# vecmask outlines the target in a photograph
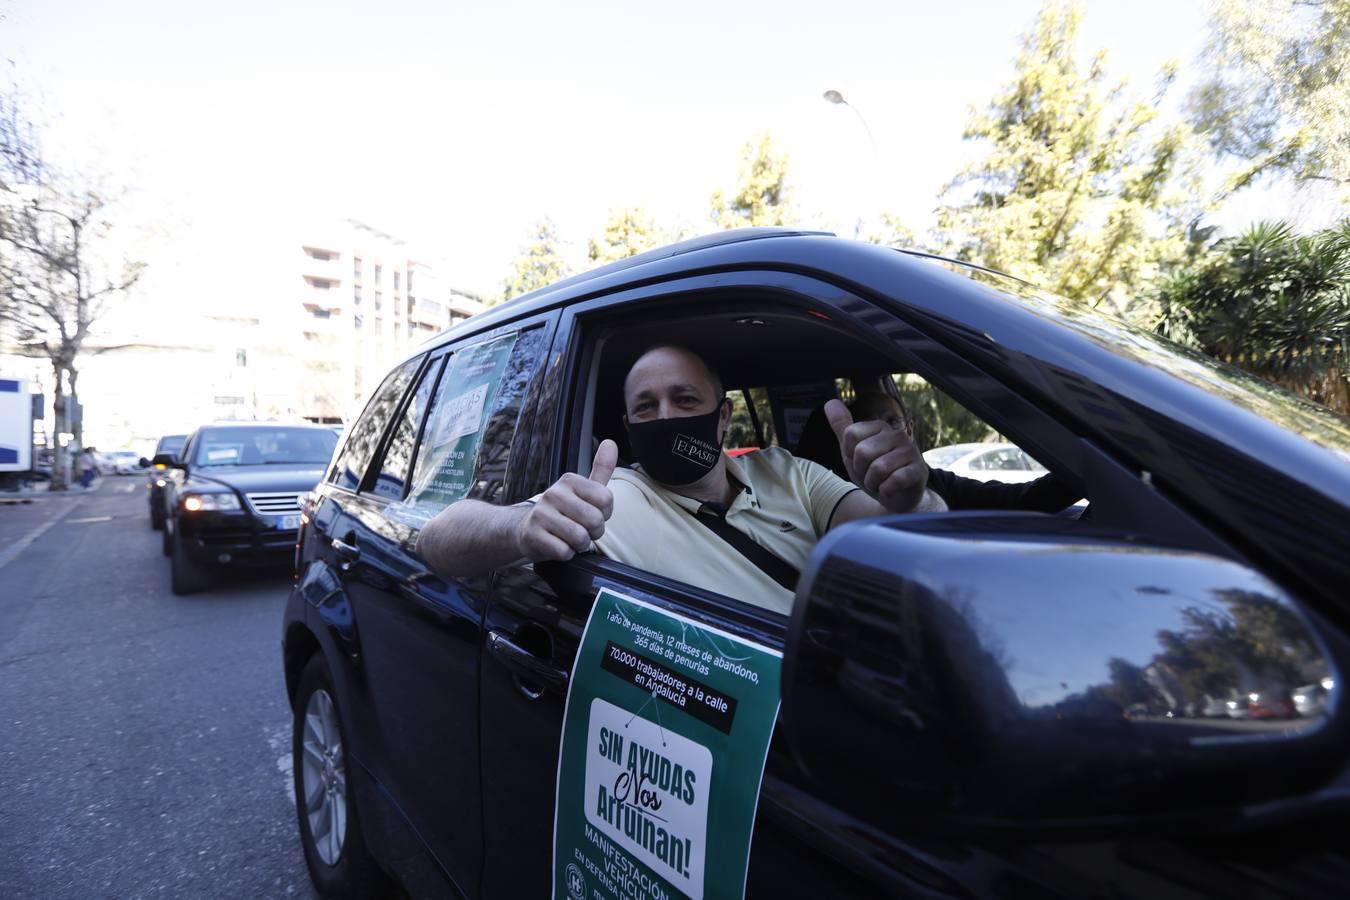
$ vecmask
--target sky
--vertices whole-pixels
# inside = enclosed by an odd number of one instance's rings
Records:
[[[551,216],[580,265],[586,239],[600,232],[610,207],[641,206],[659,221],[698,233],[708,230],[711,191],[734,185],[742,143],[767,129],[788,153],[797,202],[811,220],[848,235],[857,221],[888,210],[916,228],[926,227],[940,187],[979,151],[960,137],[970,106],[985,104],[1011,75],[1018,37],[1033,22],[1038,2],[801,2],[569,3],[252,0],[210,4],[167,0],[0,0],[0,49],[43,132],[47,153],[127,192],[128,206],[148,228],[141,253],[151,266],[141,292],[160,303],[168,295],[264,290],[250,268],[255,246],[294,246],[297,223],[352,217],[406,239],[452,286],[496,292],[537,219]],[[1165,60],[1193,61],[1205,42],[1206,12],[1200,0],[1085,2],[1083,48],[1110,50],[1109,70],[1147,94]],[[1253,195],[1240,215],[1260,214],[1271,199]],[[841,91],[852,108],[824,102],[829,89]]]

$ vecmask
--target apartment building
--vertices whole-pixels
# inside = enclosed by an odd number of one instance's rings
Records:
[[[448,303],[451,292],[441,286],[432,267],[412,257],[407,242],[352,219],[326,229],[318,229],[298,246],[297,311],[302,342],[302,373],[299,386],[301,415],[313,421],[338,422],[350,419],[393,362],[410,348],[448,327],[453,321],[484,308],[481,303],[466,308],[465,302]]]

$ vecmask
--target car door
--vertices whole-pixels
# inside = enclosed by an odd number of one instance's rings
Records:
[[[487,579],[443,580],[429,573],[414,549],[418,528],[453,497],[469,496],[488,501],[500,495],[520,413],[528,399],[528,389],[546,354],[551,316],[464,339],[433,355],[390,428],[356,495],[348,499],[332,545],[342,562],[341,580],[352,607],[361,653],[362,689],[367,697],[366,740],[379,764],[379,778],[417,834],[424,840],[455,889],[467,896],[477,896],[482,847],[478,747],[478,674],[481,619],[486,600]]]
[[[567,562],[519,566],[498,571],[483,631],[487,642],[482,667],[483,769],[485,855],[484,896],[547,896],[550,889],[553,845],[553,819],[560,738],[569,676],[596,593],[604,588],[683,615],[758,644],[781,649],[786,628],[786,617],[588,553]],[[898,891],[895,870],[868,860],[879,849],[903,855],[905,849],[863,828],[804,790],[793,763],[775,741],[770,749],[752,843],[748,889],[751,895],[800,896],[865,896]],[[561,365],[550,372],[536,420],[538,461],[530,466],[533,477],[520,484],[521,497],[539,491],[564,471],[561,461],[590,452],[590,443],[567,445],[567,422],[583,420],[573,392],[584,389],[585,375],[566,382]],[[582,347],[575,312],[565,314],[557,344],[569,348],[573,364]],[[925,877],[942,878],[940,872],[917,857],[904,862]],[[600,308],[597,300],[579,312]]]

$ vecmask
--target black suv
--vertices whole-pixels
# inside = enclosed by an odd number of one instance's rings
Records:
[[[163,487],[165,516],[162,545],[165,555],[171,556],[171,588],[176,595],[204,590],[212,566],[280,564],[293,557],[302,500],[322,477],[337,440],[332,431],[326,427],[261,423],[224,423],[200,427],[189,436],[180,455],[158,454],[153,462],[170,475]]]
[[[148,502],[151,527],[155,530],[163,530],[165,521],[164,490],[169,480],[167,470],[172,462],[176,461],[186,441],[187,435],[164,435],[157,441],[152,460],[141,458],[141,467],[147,470],[147,480]]]
[[[1342,895],[1349,872],[1345,797],[1350,754],[1342,674],[1350,664],[1350,429],[1326,413],[1226,366],[1003,276],[955,262],[814,234],[752,229],[673,245],[567,280],[469,319],[399,363],[376,392],[305,508],[294,585],[283,620],[284,670],[294,716],[293,747],[297,822],[312,879],[324,896],[385,896],[391,878],[414,896],[521,897],[698,896],[1126,897]],[[1046,466],[1090,503],[1063,514],[968,511],[865,519],[828,532],[816,545],[786,616],[590,553],[453,580],[431,572],[414,549],[420,526],[450,502],[521,503],[569,471],[587,475],[598,441],[613,437],[626,459],[621,380],[640,349],[659,342],[685,345],[713,363],[733,401],[739,445],[798,450],[804,425],[825,400],[868,384],[941,393]],[[656,875],[655,856],[683,864],[693,843],[669,844],[659,816],[691,815],[677,800],[655,813],[671,771],[659,748],[732,727],[733,706],[676,708],[682,691],[722,675],[670,671],[683,643],[592,653],[588,629],[627,627],[624,615],[591,616],[613,597],[781,656],[781,711],[749,818],[698,820],[749,845],[748,875],[709,866],[687,891]],[[657,751],[599,790],[600,808],[578,802],[592,775],[559,765],[592,707],[567,708],[583,685],[598,682],[627,705],[590,758],[622,765],[622,728],[661,736]],[[1278,697],[1313,683],[1331,693],[1297,718],[1214,717],[1215,704],[1237,694]],[[554,824],[585,815],[585,837],[568,846]],[[731,788],[712,763],[712,808]]]

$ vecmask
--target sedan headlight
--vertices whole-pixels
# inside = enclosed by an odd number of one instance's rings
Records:
[[[183,495],[182,504],[184,509],[189,512],[204,511],[232,511],[241,509],[237,497],[231,493],[189,493]]]

